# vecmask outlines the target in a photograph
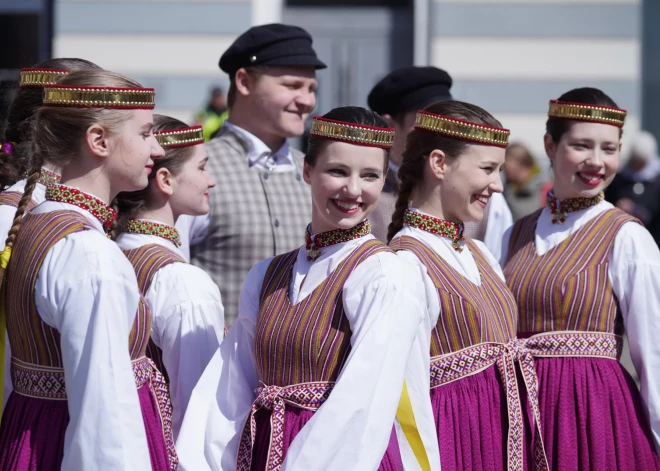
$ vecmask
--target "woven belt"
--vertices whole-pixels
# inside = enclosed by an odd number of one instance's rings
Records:
[[[616,360],[620,358],[624,341],[621,336],[612,333],[575,331],[555,331],[536,334],[524,340],[525,347],[531,352],[534,357],[582,357],[605,358]]]
[[[12,358],[11,368],[12,382],[14,392],[25,396],[44,399],[67,401],[66,393],[64,369],[60,367],[48,367],[24,362],[16,358]],[[148,383],[155,397],[158,407],[163,432],[168,451],[170,470],[177,470],[178,460],[174,445],[172,426],[172,407],[169,396],[168,387],[162,375],[150,359],[145,356],[131,362],[136,385],[138,389]]]
[[[540,430],[540,414],[538,404],[538,384],[532,354],[525,346],[522,340],[513,339],[507,343],[483,343],[431,359],[431,388],[435,388],[478,373],[496,363],[505,387],[509,426],[507,443],[508,471],[521,471],[525,468],[523,462],[524,450],[524,419],[516,374],[515,363],[519,364],[527,391],[537,433],[534,440],[535,470],[540,471],[548,471],[548,465]]]
[[[24,396],[52,400],[61,400],[66,401],[67,397],[66,392],[64,373],[63,368],[38,365],[24,362],[16,358],[12,357],[11,362],[11,374],[13,391]]]
[[[152,360],[145,356],[133,361],[132,363],[136,384],[138,389],[148,383],[153,394],[156,400],[162,429],[168,453],[169,469],[175,471],[178,466],[178,457],[175,449],[172,425],[172,406],[170,400],[169,391],[167,382]]]
[[[237,455],[237,471],[250,471],[253,447],[255,442],[256,426],[255,414],[259,409],[264,408],[273,411],[270,418],[271,432],[266,471],[279,471],[284,460],[284,442],[283,438],[285,415],[285,404],[290,404],[300,408],[315,411],[327,400],[334,386],[334,382],[310,382],[283,387],[275,386],[264,386],[254,390],[257,397],[253,404],[248,418],[243,429]]]

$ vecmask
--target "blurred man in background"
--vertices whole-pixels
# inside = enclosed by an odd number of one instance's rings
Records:
[[[654,136],[646,131],[642,131],[632,139],[630,156],[627,163],[606,190],[606,199],[619,208],[641,220],[655,239],[656,243],[660,243],[660,159],[658,155],[657,142]]]
[[[504,174],[506,182],[503,194],[511,210],[512,216],[515,221],[535,211],[545,205],[544,201],[545,197],[544,190],[547,180],[543,175],[533,156],[527,147],[519,143],[512,143],[507,147],[504,170]]]
[[[195,115],[196,124],[201,125],[203,129],[203,133],[205,141],[209,141],[213,135],[221,128],[228,116],[228,110],[224,90],[217,86],[212,88],[208,104]]]

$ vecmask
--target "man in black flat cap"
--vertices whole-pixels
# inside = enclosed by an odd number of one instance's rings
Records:
[[[228,98],[229,117],[217,134],[206,144],[209,157],[207,168],[217,183],[210,191],[210,213],[206,224],[196,222],[190,235],[193,244],[203,235],[201,242],[191,246],[191,262],[207,271],[220,288],[225,309],[225,323],[231,325],[237,316],[240,290],[250,268],[259,261],[298,248],[304,241],[304,232],[311,218],[311,199],[309,187],[302,180],[303,154],[289,147],[287,139],[304,133],[304,122],[315,106],[316,70],[327,66],[318,59],[312,45],[312,38],[303,28],[282,24],[270,24],[251,28],[237,38],[220,59],[219,67],[231,77]]]
[[[416,112],[435,102],[453,99],[450,90],[453,80],[446,71],[435,67],[422,67],[412,66],[398,69],[390,73],[374,86],[367,99],[370,108],[384,117],[395,130],[395,139],[390,156],[390,163],[385,185],[378,205],[370,217],[372,232],[377,238],[386,241],[387,231],[396,203],[398,183],[397,173],[403,157],[407,136],[414,128]],[[511,213],[502,195],[497,193],[491,200],[481,223],[466,223],[465,232],[467,236],[484,241],[489,249],[498,259],[501,249],[501,241],[504,231],[512,224]]]

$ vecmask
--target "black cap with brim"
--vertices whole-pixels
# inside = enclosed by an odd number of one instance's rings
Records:
[[[241,68],[255,66],[266,66],[273,67],[278,66],[311,67],[318,69],[327,68],[326,64],[319,60],[312,46],[312,39],[308,32],[299,27],[281,24],[270,24],[251,28],[236,39],[226,52],[220,57],[219,65],[222,70],[232,76]]]
[[[393,71],[375,85],[368,97],[368,105],[374,111],[381,114],[395,115],[402,112],[421,110],[430,104],[439,101],[452,99],[450,91],[452,80],[448,73],[435,67],[406,67]]]

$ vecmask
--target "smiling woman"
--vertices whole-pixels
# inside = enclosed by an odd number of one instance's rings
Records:
[[[620,141],[626,113],[599,89],[581,88],[569,91],[550,103],[544,143],[554,171],[554,186],[547,196],[547,207],[521,219],[506,233],[503,243],[504,272],[519,307],[518,333],[535,357],[534,361],[538,374],[542,431],[551,470],[660,469],[656,450],[660,449],[660,357],[657,346],[660,327],[657,321],[660,308],[660,251],[648,231],[635,219],[604,200],[603,191],[611,182],[619,166]],[[641,396],[629,374],[619,362],[624,328],[631,346],[631,356],[641,382]]]
[[[399,172],[401,184],[396,208],[389,231],[392,246],[403,259],[419,266],[425,271],[426,310],[438,320],[425,340],[430,356],[430,378],[431,416],[443,471],[513,470],[534,469],[523,464],[523,456],[537,456],[542,462],[544,455],[538,434],[526,433],[521,424],[538,422],[537,399],[533,391],[517,387],[515,358],[510,351],[515,342],[517,311],[514,299],[506,284],[498,263],[483,243],[463,236],[464,222],[482,220],[489,197],[502,191],[501,173],[509,134],[492,115],[477,106],[457,101],[441,101],[417,113],[415,129],[409,136]],[[527,384],[536,384],[534,369],[520,363],[520,370]],[[531,410],[521,406],[523,394]],[[470,365],[458,370],[451,365]]]
[[[426,318],[420,302],[424,299],[419,269],[401,262],[394,252],[370,234],[368,216],[379,199],[394,132],[378,114],[358,107],[343,107],[313,119],[309,149],[304,166],[304,180],[312,187],[312,220],[305,233],[306,246],[259,263],[250,270],[242,291],[238,318],[193,393],[177,444],[186,469],[237,469],[241,471],[275,469],[300,470],[321,469],[402,470],[413,453],[399,453],[399,443],[407,447],[404,437],[399,441],[392,426],[405,378],[415,418],[428,402],[428,378],[428,361],[407,362],[421,329],[427,337],[435,320]],[[438,463],[435,440],[428,442],[428,452]],[[421,435],[434,437],[432,422]],[[419,466],[413,457],[404,469],[415,469]]]

